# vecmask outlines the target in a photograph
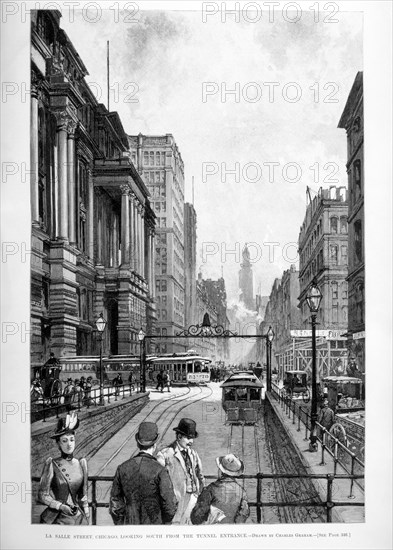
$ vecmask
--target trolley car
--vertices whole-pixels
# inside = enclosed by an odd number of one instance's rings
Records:
[[[222,388],[222,406],[226,413],[226,420],[230,423],[249,423],[253,424],[257,421],[259,412],[262,404],[262,391],[263,385],[255,374],[251,371],[245,371],[232,374],[220,387]]]
[[[191,349],[190,351],[182,354],[177,353],[165,355],[158,357],[147,357],[147,367],[149,379],[156,380],[157,375],[161,370],[169,374],[170,380],[172,385],[194,385],[207,384],[210,380],[211,375],[210,368],[211,359],[199,355]]]
[[[363,383],[361,379],[353,377],[343,376],[328,376],[323,379],[323,384],[327,391],[327,398],[329,402],[329,406],[337,413],[346,413],[364,410]]]

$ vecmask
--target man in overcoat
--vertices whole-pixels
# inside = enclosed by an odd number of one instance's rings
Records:
[[[109,510],[115,525],[128,524],[170,524],[176,512],[177,504],[171,480],[167,471],[156,459],[153,455],[155,451],[158,434],[157,424],[148,422],[140,423],[136,438],[137,444],[140,451],[136,456],[129,459],[117,468],[111,491]]]
[[[198,496],[201,492],[204,486],[204,479],[202,471],[202,463],[196,451],[192,448],[194,439],[198,436],[196,429],[196,424],[192,419],[186,418],[182,418],[177,427],[173,428],[176,433],[176,440],[170,445],[157,453],[157,459],[168,471],[173,484],[176,498],[178,502],[178,508],[175,516],[172,521],[173,524],[190,524],[190,517],[191,511],[197,500]]]

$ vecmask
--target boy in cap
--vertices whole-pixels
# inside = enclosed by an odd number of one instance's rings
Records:
[[[229,454],[225,456],[217,457],[216,460],[219,470],[219,475],[218,480],[204,488],[198,499],[196,504],[191,513],[191,522],[196,525],[204,523],[245,523],[250,513],[248,504],[247,495],[245,491],[238,481],[233,477],[242,475],[244,471],[244,463],[235,455]]]
[[[186,418],[182,418],[177,427],[173,428],[176,433],[176,440],[170,445],[157,453],[157,459],[167,470],[171,478],[178,503],[178,508],[172,524],[191,524],[190,515],[199,495],[204,487],[204,479],[202,471],[202,463],[196,451],[192,448],[194,439],[198,436],[196,429],[196,424],[192,419]]]
[[[119,466],[116,472],[112,487],[110,498],[109,510],[115,525],[126,524],[170,524],[176,512],[177,505],[172,483],[167,471],[156,459],[153,455],[155,451],[158,434],[157,424],[149,422],[142,422],[139,427],[138,432],[135,437],[140,452]]]

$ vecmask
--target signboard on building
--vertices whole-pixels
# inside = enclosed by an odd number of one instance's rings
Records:
[[[353,334],[353,338],[354,340],[363,339],[365,338],[365,331],[360,331],[362,332],[358,332]]]
[[[345,340],[346,338],[342,335],[342,331],[328,330],[316,330],[316,337],[324,337],[328,340]],[[312,331],[308,329],[309,330],[291,330],[290,333],[292,338],[297,338],[302,337],[307,338],[311,338],[312,334]]]

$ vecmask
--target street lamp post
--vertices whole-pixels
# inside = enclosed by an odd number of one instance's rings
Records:
[[[138,334],[138,339],[140,343],[140,392],[143,393],[146,391],[145,367],[145,338],[146,336],[142,328],[141,328]]]
[[[102,345],[103,333],[105,329],[106,325],[106,321],[101,313],[96,322],[96,327],[98,332],[100,336],[100,394],[99,405],[103,405],[105,404],[103,392],[104,381],[104,377],[102,361]]]
[[[274,332],[271,326],[270,325],[268,331],[266,335],[267,355],[267,391],[271,392],[271,363],[272,347],[272,343],[274,339]]]
[[[311,313],[312,337],[312,387],[311,410],[311,424],[309,448],[310,452],[316,452],[318,448],[316,429],[317,415],[317,372],[316,349],[316,318],[322,298],[321,291],[315,283],[312,283],[306,295],[306,300]]]

